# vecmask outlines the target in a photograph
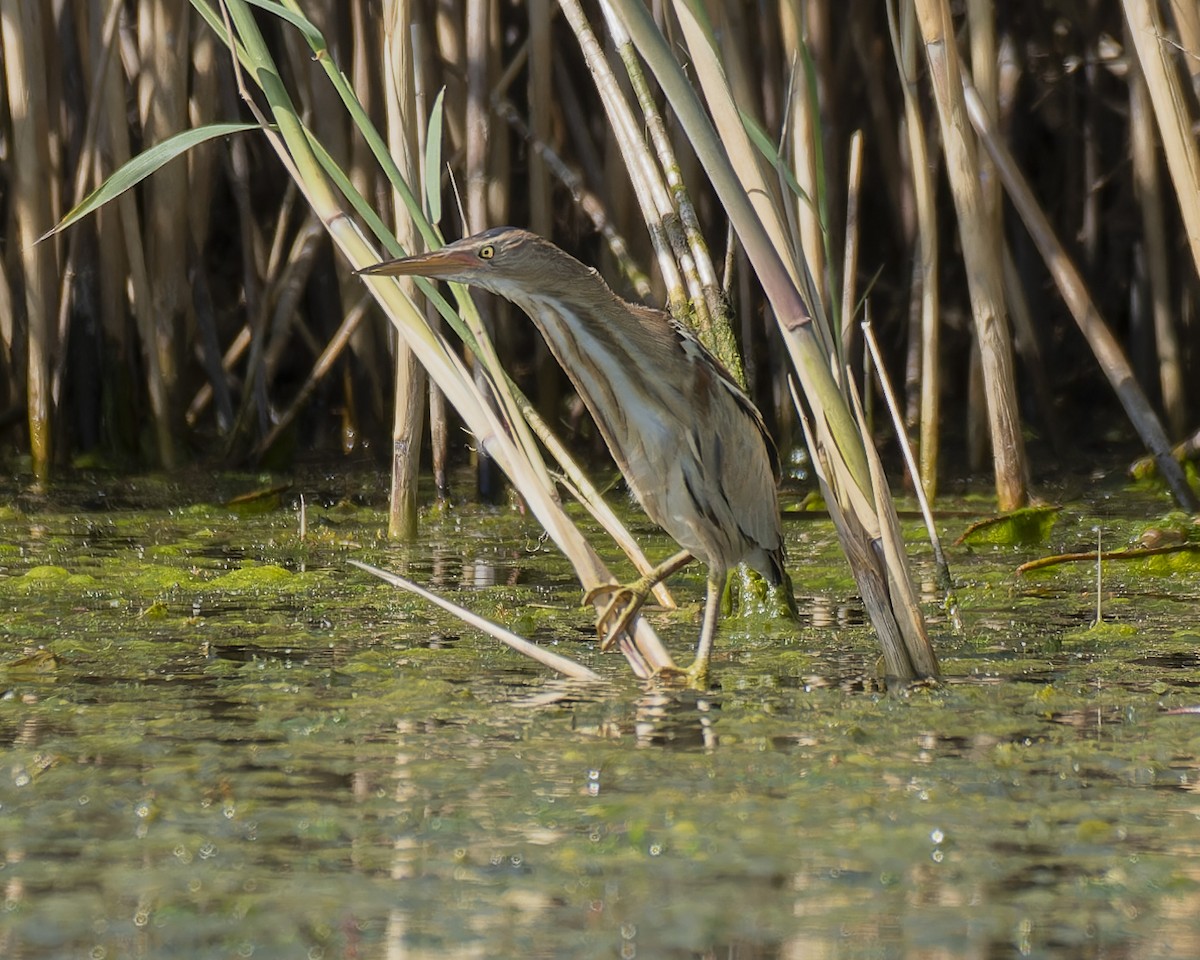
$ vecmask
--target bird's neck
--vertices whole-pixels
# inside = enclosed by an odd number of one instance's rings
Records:
[[[655,409],[677,409],[684,400],[678,391],[682,385],[673,377],[665,376],[661,361],[675,357],[678,351],[674,333],[665,315],[629,304],[615,295],[597,275],[594,288],[566,297],[525,296],[515,301],[532,319],[590,411],[610,447],[620,451],[623,437],[629,437],[628,419],[642,415],[652,416]]]

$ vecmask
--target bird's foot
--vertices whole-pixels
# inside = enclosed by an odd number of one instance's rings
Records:
[[[606,651],[612,647],[623,632],[627,631],[637,616],[653,585],[644,578],[629,584],[609,583],[594,587],[585,594],[584,603],[592,603],[604,596],[609,596],[609,600],[599,614],[596,623],[597,633],[601,640],[601,650]]]
[[[667,687],[689,689],[702,692],[710,689],[708,681],[708,665],[695,663],[690,668],[683,668],[675,666],[660,667],[653,674],[651,679],[662,684]]]
[[[709,686],[709,664],[707,659],[701,660],[697,658],[690,667],[683,671],[683,682],[689,688],[696,690],[707,690]]]

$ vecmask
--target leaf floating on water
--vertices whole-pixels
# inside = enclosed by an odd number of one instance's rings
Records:
[[[1037,545],[1045,542],[1048,538],[1061,508],[1052,504],[1022,508],[1001,516],[985,519],[973,524],[955,541],[956,545],[984,545],[1007,546]]]
[[[39,649],[31,654],[0,666],[0,670],[9,678],[25,678],[42,677],[56,673],[61,664],[58,656],[49,650]]]
[[[284,482],[236,496],[225,502],[224,506],[242,514],[266,513],[278,509],[282,500],[282,494],[291,488],[292,484],[288,482]]]

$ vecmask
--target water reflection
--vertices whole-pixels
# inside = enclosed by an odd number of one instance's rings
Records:
[[[1196,703],[1195,623],[1140,606],[1135,631],[1082,634],[1091,605],[1086,586],[1065,577],[1033,590],[1012,581],[1009,554],[960,558],[966,634],[938,636],[950,680],[939,687],[887,692],[877,679],[877,651],[858,604],[834,585],[809,588],[801,625],[772,636],[734,621],[719,639],[718,688],[705,696],[630,680],[619,659],[600,656],[574,581],[519,517],[501,517],[399,548],[379,543],[380,512],[341,517],[297,546],[288,512],[236,518],[214,507],[127,517],[113,505],[94,523],[42,499],[39,519],[0,529],[0,638],[0,744],[0,955],[28,960],[74,956],[434,958],[483,957],[851,958],[1196,957],[1200,944],[1200,723],[1162,708]],[[561,645],[610,679],[597,685],[566,682],[345,570],[344,559],[364,552],[435,587],[529,620],[538,641]],[[229,591],[211,585],[213,575],[258,564],[294,571],[275,586]],[[1165,594],[1182,610],[1189,585],[1155,578],[1121,588],[1137,602]],[[663,617],[664,635],[682,653],[694,640],[694,619]],[[63,566],[53,581],[24,576],[43,563]],[[812,519],[796,535],[833,542]],[[51,652],[40,670],[29,667],[38,647]]]

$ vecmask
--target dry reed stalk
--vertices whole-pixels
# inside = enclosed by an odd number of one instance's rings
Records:
[[[429,387],[429,407],[431,466],[435,487],[435,496],[440,504],[449,499],[447,472],[448,444],[449,438],[445,397],[435,381],[426,377]],[[430,116],[432,103],[437,99],[428,95],[429,79],[433,67],[428,42],[429,31],[419,17],[409,24],[409,35],[412,48],[413,79],[413,92],[416,117],[421,118]],[[417,122],[416,127],[415,153],[422,159],[423,181],[427,193],[425,211],[430,214],[430,205],[436,203],[440,208],[441,194],[441,169],[429,170],[426,165],[441,165],[430,162],[427,124]],[[441,320],[431,304],[426,304],[426,321],[434,331],[441,335]],[[435,222],[441,217],[431,214]]]
[[[343,318],[337,330],[321,351],[304,382],[286,409],[281,412],[267,433],[258,443],[251,455],[253,459],[261,458],[279,439],[302,412],[306,403],[318,386],[329,374],[367,313],[371,300],[364,295]]]
[[[1129,31],[1144,75],[1164,149],[1169,173],[1173,183],[1196,273],[1200,277],[1200,148],[1192,131],[1190,118],[1175,64],[1175,48],[1166,41],[1164,27],[1156,5],[1145,0],[1123,0]]]
[[[1099,188],[1105,175],[1101,165],[1100,136],[1102,125],[1100,110],[1099,70],[1094,58],[1088,58],[1079,70],[1083,81],[1081,93],[1071,105],[1073,116],[1071,122],[1079,127],[1079,136],[1073,140],[1073,147],[1080,152],[1080,159],[1070,165],[1070,180],[1075,181],[1072,185],[1073,200],[1080,205],[1077,235],[1082,259],[1087,270],[1094,275],[1099,268],[1099,258],[1101,251],[1101,192]]]
[[[985,391],[998,505],[1001,511],[1011,511],[1025,504],[1028,497],[1028,472],[1017,401],[1011,338],[1004,304],[1001,259],[995,256],[993,222],[977,179],[978,151],[966,114],[960,78],[961,73],[947,0],[914,0],[939,118],[948,175],[956,207]]]
[[[467,624],[499,640],[518,652],[571,679],[588,682],[599,682],[603,679],[593,671],[575,662],[541,647],[449,600],[423,588],[417,584],[393,573],[351,558],[349,563],[401,589],[408,591],[449,612]]]
[[[896,521],[890,498],[879,496],[880,478],[868,452],[857,419],[831,370],[831,357],[814,330],[813,312],[822,308],[815,296],[807,301],[801,290],[811,293],[813,286],[803,259],[797,259],[780,210],[762,172],[759,157],[726,82],[714,39],[699,8],[690,0],[676,0],[673,9],[680,23],[690,68],[706,97],[703,105],[660,30],[638,0],[610,0],[664,92],[711,181],[722,206],[737,229],[747,255],[769,299],[813,417],[809,428],[814,463],[821,463],[825,493],[853,572],[882,646],[888,676],[899,678],[937,676],[939,669],[902,555],[897,559],[895,539]],[[824,341],[832,337],[824,320]]]
[[[872,552],[856,576],[860,587],[878,577],[880,596],[873,601],[871,609],[877,609],[886,604],[892,610],[902,629],[918,630],[921,636],[905,638],[914,671],[912,675],[902,675],[902,679],[937,679],[940,675],[940,666],[933,648],[925,634],[923,614],[909,564],[898,516],[892,503],[890,490],[882,463],[873,443],[867,442],[865,449],[875,503],[889,505],[878,511],[880,525],[877,538],[870,543]],[[862,436],[869,436],[869,429],[857,389],[851,380],[848,384],[851,404]],[[882,553],[882,563],[877,557]],[[946,567],[945,576],[950,576]]]
[[[674,317],[696,331],[702,341],[721,361],[739,384],[746,385],[743,365],[709,251],[700,226],[699,219],[683,178],[681,164],[630,39],[607,5],[601,5],[606,14],[609,33],[617,48],[638,103],[657,164],[635,142],[621,148],[627,158],[633,150],[643,155],[642,171],[652,181],[651,191],[674,262],[678,267],[686,292],[685,301],[669,292],[668,299]]]
[[[466,53],[464,7],[466,0],[436,0],[434,17],[434,41],[438,55],[431,59],[431,67],[436,65],[437,73],[429,89],[445,88],[445,121],[447,138],[453,152],[463,151],[466,138],[465,128],[466,100]]]
[[[67,88],[71,82],[68,74],[79,71],[75,51],[69,53],[61,49],[70,34],[69,12],[64,4],[57,8],[43,4],[41,23],[43,50],[46,58],[42,61],[45,101],[50,112],[44,126],[48,163],[40,172],[46,183],[45,189],[49,198],[51,210],[58,211],[65,209],[64,202],[68,197],[63,193],[68,182],[64,165],[67,161],[73,120],[71,114],[77,112],[71,101],[74,97]],[[62,247],[56,252],[60,263],[63,258]]]
[[[747,8],[734,5],[719,5],[712,12],[724,60],[729,71],[728,79],[739,103],[744,104],[747,118],[763,116],[765,98],[783,99],[778,90],[768,94],[769,83],[764,83],[764,51],[757,42],[760,38],[755,29],[774,29],[775,24],[766,25],[772,18]],[[724,288],[731,282],[727,272],[736,259],[730,251],[736,234],[729,233],[727,242],[725,275],[720,282],[714,277],[705,279],[705,290],[710,299],[710,310],[715,318],[713,342],[717,356],[734,364],[729,370],[745,388],[750,381],[744,370],[752,356],[755,344],[762,336],[762,324],[746,322],[752,318],[757,320],[758,303],[747,304],[748,313],[742,316],[742,348],[733,337],[731,317],[732,307]],[[685,183],[703,183],[704,170],[681,132],[676,130],[673,138],[680,142],[675,155],[686,159],[686,164],[674,160],[666,169],[679,183],[677,190],[681,197],[687,198]],[[686,228],[706,271],[714,271],[693,204],[689,201],[680,206]],[[781,175],[775,184],[774,202],[780,204],[788,186]],[[767,160],[763,155],[755,158],[765,174]],[[777,104],[775,111],[777,115],[783,106]]]
[[[905,464],[913,483],[914,491],[933,551],[938,585],[948,595],[952,593],[953,586],[948,564],[933,517],[928,497],[921,484],[916,462],[904,426],[903,417],[894,391],[891,384],[868,316],[862,323],[865,346],[877,375],[885,405],[893,425]]]
[[[220,111],[221,71],[227,68],[211,30],[198,30],[193,34],[191,51],[192,63],[188,109],[189,125],[198,128],[216,121]],[[188,224],[196,251],[203,251],[208,235],[221,160],[221,144],[211,143],[199,145],[189,153],[187,160],[189,191]],[[207,266],[197,261],[192,267],[196,270],[203,270]]]
[[[1195,99],[1200,103],[1200,6],[1190,0],[1170,0],[1171,15],[1179,34],[1179,42],[1183,53],[1181,64],[1189,75]]]
[[[966,22],[969,41],[969,70],[984,107],[992,118],[999,118],[999,69],[995,31],[993,0],[966,0]],[[994,251],[1004,251],[1006,244],[1003,227],[1003,215],[1001,186],[995,174],[992,163],[986,152],[975,151],[977,167],[974,174],[977,179],[983,211],[980,227],[986,234],[982,239],[986,247]]]
[[[1187,427],[1187,400],[1181,349],[1173,318],[1174,310],[1170,283],[1171,245],[1168,240],[1152,106],[1146,81],[1137,58],[1129,58],[1130,126],[1129,136],[1131,149],[1134,188],[1142,218],[1142,236],[1154,335],[1161,402],[1170,437],[1182,437]]]
[[[570,193],[573,200],[605,241],[607,251],[613,258],[621,275],[641,299],[649,301],[653,295],[649,280],[631,256],[626,239],[618,231],[601,199],[585,185],[582,178],[547,144],[535,138],[532,132],[509,101],[500,98],[495,105],[496,111],[546,164],[548,170]]]
[[[314,341],[304,325],[299,322],[301,304],[317,257],[323,245],[324,231],[314,216],[309,215],[296,231],[278,273],[272,277],[269,291],[265,301],[270,307],[269,321],[265,325],[263,357],[264,384],[268,389],[272,386],[275,373],[292,347],[293,331],[308,341],[313,354],[320,352],[320,346]]]
[[[816,79],[816,73],[809,74],[807,55],[803,52],[808,40],[807,14],[812,15],[814,5],[796,0],[786,0],[779,5],[781,40],[784,50],[792,52],[792,60],[788,65],[789,84],[784,125],[787,159],[803,192],[802,196],[793,198],[793,215],[798,226],[797,234],[821,301],[830,303],[826,275],[827,242],[817,201],[822,188],[818,166],[822,128],[818,107],[818,92],[810,86]]]
[[[80,49],[63,53],[79,57],[79,72],[87,74],[86,90],[79,93],[87,102],[83,129],[68,198],[69,207],[73,207],[83,200],[89,189],[99,153],[98,138],[102,98],[97,94],[111,59],[120,8],[114,5],[105,13],[98,42],[93,50],[81,37]],[[75,297],[71,294],[83,283],[78,276],[100,277],[100,245],[91,231],[99,225],[93,222],[86,230],[74,231],[65,238],[66,250],[62,268],[58,304],[57,343],[65,345],[69,340],[69,324],[72,310],[80,311],[89,303],[92,309],[101,308],[105,305],[94,296]],[[62,384],[68,358],[68,349],[61,349],[53,373],[52,397],[57,408],[62,396]],[[64,8],[63,16],[75,19],[74,12]],[[90,403],[97,398],[91,397],[82,402]]]
[[[465,162],[464,166],[466,217],[463,234],[475,233],[493,225],[490,200],[496,171],[492,163],[489,108],[491,91],[496,71],[493,61],[493,41],[498,31],[496,20],[498,13],[494,0],[466,0],[464,37],[465,41],[466,78],[464,125],[465,135]],[[481,294],[474,298],[481,325],[481,335],[495,347],[498,315],[507,309],[491,295]],[[494,500],[498,495],[494,471],[483,450],[473,450],[476,465],[478,493],[484,500]],[[485,368],[477,363],[474,367],[476,386],[485,393],[490,387]]]
[[[840,315],[842,324],[841,337],[842,357],[847,357],[851,347],[855,313],[859,248],[859,218],[861,183],[863,159],[863,139],[861,131],[855,130],[851,137],[847,173],[847,197]]]
[[[54,341],[56,244],[36,242],[55,218],[50,196],[49,115],[46,86],[42,14],[48,10],[44,5],[16,0],[1,0],[0,5],[0,36],[12,134],[13,194],[11,198],[17,256],[23,277],[26,332],[26,399],[32,472],[38,484],[49,481],[52,466],[55,413],[52,401],[52,371],[57,347]]]
[[[1027,374],[1032,382],[1038,408],[1042,416],[1053,454],[1062,454],[1062,432],[1038,334],[1025,286],[1015,264],[1010,246],[1006,243],[1003,249],[1003,271],[1006,299],[1013,322],[1016,349],[1025,361]],[[996,46],[996,122],[999,129],[1009,131],[1018,117],[1016,113],[1019,91],[1025,80],[1023,66],[1018,62],[1015,40],[1011,32],[1005,32]],[[1002,206],[997,213],[998,220],[1002,218]],[[1002,227],[998,237],[1005,238]]]
[[[449,500],[450,494],[447,466],[448,460],[449,430],[448,413],[445,394],[430,378],[430,391],[429,400],[430,422],[431,464],[435,489],[435,496],[439,502],[443,504]],[[432,308],[428,308],[428,313],[433,314]]]
[[[197,346],[201,365],[208,379],[205,403],[211,398],[214,403],[217,429],[223,435],[227,435],[234,425],[234,412],[233,397],[230,383],[223,366],[216,311],[206,271],[198,253],[191,251],[196,263],[192,278],[192,302],[197,328]],[[195,427],[199,412],[190,407],[185,413],[185,423],[190,427]]]
[[[135,320],[138,344],[144,362],[146,387],[153,424],[156,448],[162,461],[164,451],[173,451],[175,434],[172,424],[172,399],[161,368],[154,317],[154,297],[150,280],[145,241],[135,195],[127,191],[116,200],[119,222],[106,229],[106,235],[119,231],[127,266],[128,285],[131,290],[130,306]],[[131,156],[125,84],[119,63],[111,62],[104,78],[103,92],[109,162],[115,170],[129,162]],[[135,70],[139,69],[135,50],[129,50],[123,59]],[[113,277],[120,287],[118,295],[124,301],[126,284]],[[113,324],[123,329],[123,321],[114,317]],[[107,1],[120,7],[119,0]],[[110,244],[101,244],[102,250]]]
[[[186,164],[171,164],[156,172],[144,186],[144,220],[147,243],[147,274],[150,284],[153,339],[149,347],[157,353],[159,375],[163,381],[168,425],[174,425],[175,391],[180,378],[179,367],[182,360],[183,332],[190,305],[188,292],[186,244],[189,228],[186,224],[189,190]],[[187,92],[191,58],[179,54],[190,49],[190,8],[177,0],[142,0],[138,10],[138,37],[142,68],[137,78],[139,115],[146,143],[158,143],[185,129],[188,122]],[[158,451],[162,465],[170,469],[178,460],[172,431],[158,438],[166,446]]]
[[[1038,330],[1025,288],[1009,247],[1003,247],[1003,271],[1006,299],[1014,325],[1017,351],[1025,361],[1027,375],[1032,382],[1038,408],[1043,418],[1052,449],[1057,453],[1062,451],[1061,430],[1056,412],[1053,395],[1038,335]]]
[[[486,93],[484,101],[488,112],[489,186],[486,197],[489,224],[500,225],[510,223],[514,199],[511,189],[513,173],[509,131],[506,124],[497,122],[491,114],[491,91],[497,91],[504,94],[512,84],[523,67],[528,45],[522,47],[503,70],[504,37],[500,0],[492,0],[490,27],[491,64],[497,75],[493,77],[494,87]],[[503,325],[510,322],[512,311],[507,301],[501,298],[497,300]],[[512,333],[503,327],[505,337],[504,344],[507,353]]]
[[[606,184],[609,196],[623,196],[628,185],[632,184],[666,292],[667,308],[674,317],[687,313],[688,294],[676,259],[670,230],[674,226],[675,214],[668,191],[642,134],[642,129],[601,48],[598,40],[578,0],[559,0],[559,6],[576,37],[609,121],[606,154],[618,153],[606,167]],[[632,212],[627,205],[617,205],[618,230],[627,236],[633,227]],[[619,56],[625,57],[625,36],[612,37]]]
[[[7,414],[10,407],[16,407],[20,401],[19,372],[16,368],[16,340],[18,333],[15,324],[15,312],[11,285],[9,281],[4,259],[0,257],[0,345],[3,349],[3,355],[0,359],[0,382],[6,385],[5,395],[0,396],[0,414]]]
[[[465,140],[465,193],[467,221],[464,227],[464,235],[477,232],[494,225],[490,217],[490,194],[496,173],[491,166],[489,103],[496,69],[493,59],[493,43],[498,26],[495,21],[498,13],[494,0],[466,0],[465,21],[466,65]],[[485,328],[494,331],[491,309],[483,311]]]
[[[532,141],[544,144],[552,143],[553,103],[553,57],[552,34],[553,8],[550,0],[529,0],[527,21],[529,26],[527,94],[529,106],[529,126]],[[541,151],[531,150],[527,156],[528,173],[529,229],[543,236],[549,236],[553,233],[554,220],[552,208],[552,182],[546,161]]]
[[[1122,348],[1094,304],[1082,278],[1055,234],[1051,225],[1008,150],[995,134],[991,121],[969,85],[965,89],[966,108],[983,144],[991,156],[1009,197],[1038,248],[1067,305],[1138,434],[1155,459],[1159,470],[1181,507],[1195,513],[1200,506],[1171,450],[1170,444],[1159,420],[1138,384]]]
[[[411,148],[419,142],[418,130],[426,124],[416,99],[416,76],[421,68],[414,60],[409,26],[417,14],[412,0],[384,0],[380,57],[383,76],[383,101],[386,117],[385,131],[390,151],[406,181],[413,184],[426,182],[427,176],[438,177],[438,171],[422,171],[419,167],[419,156]],[[397,337],[394,348],[394,369],[391,468],[389,503],[388,536],[393,539],[410,539],[416,536],[418,525],[417,487],[425,406],[425,376],[407,343]],[[419,234],[404,205],[403,198],[394,193],[392,200],[396,239],[406,251],[418,250]],[[415,281],[402,281],[409,297],[416,293]]]
[[[130,305],[126,290],[133,276],[128,257],[119,205],[97,211],[96,233],[107,241],[98,245],[98,261],[99,311],[104,341],[103,354],[107,372],[103,390],[109,398],[127,391]],[[109,94],[110,86],[119,86],[121,66],[117,50],[119,39],[116,31],[124,6],[116,0],[104,0],[103,4],[87,3],[86,42],[88,46],[87,59],[96,65],[104,58],[104,70],[95,75],[95,85],[86,94],[98,104],[100,122],[96,137],[101,147],[93,155],[89,182],[101,183],[107,172],[106,166],[112,159],[112,120],[107,114],[114,100]],[[115,441],[122,415],[132,407],[127,404],[120,407],[110,399],[107,428],[110,441]],[[110,16],[115,19],[113,36],[107,37],[106,24]],[[104,47],[111,44],[111,54],[105,59]]]
[[[554,231],[553,182],[544,149],[535,149],[534,144],[548,145],[552,142],[555,104],[553,81],[554,59],[552,32],[554,7],[551,0],[529,0],[527,17],[529,50],[526,89],[529,122],[527,134],[524,138],[529,145],[526,156],[529,211],[529,229],[542,236],[551,237]],[[562,377],[544,340],[535,336],[533,349],[537,386],[537,401],[542,415],[553,418],[559,409],[562,396]],[[493,96],[493,107],[497,107],[499,98]]]
[[[918,250],[914,275],[919,278],[920,302],[920,345],[919,472],[921,484],[931,499],[936,497],[938,481],[939,437],[941,414],[941,377],[940,348],[941,330],[939,277],[939,239],[935,184],[927,147],[927,135],[923,113],[918,97],[918,76],[919,34],[912,0],[901,0],[898,18],[895,3],[887,4],[893,53],[899,74],[904,103],[906,140],[915,206],[915,221]]]
[[[400,465],[401,474],[410,474],[419,467],[420,436],[424,411],[424,384],[405,377],[405,391],[417,390],[416,395],[396,420],[397,406],[396,392],[401,383],[395,339],[383,328],[373,324],[359,329],[351,338],[356,362],[366,375],[355,378],[359,396],[370,405],[371,424],[391,424],[392,433],[401,430],[404,437],[416,434],[416,461]],[[380,11],[377,4],[357,0],[347,8],[344,2],[332,2],[337,22],[349,29],[346,58],[352,88],[372,92],[386,89],[386,82],[381,82],[382,50],[379,38]],[[351,181],[362,196],[375,196],[378,205],[385,208],[378,171],[370,146],[357,132],[344,110],[334,107],[348,138],[349,154],[347,172]],[[353,278],[346,277],[339,285],[341,311],[345,315],[359,300],[359,291]],[[396,489],[393,485],[389,497],[389,532],[394,526],[397,508],[402,513],[409,508],[395,503]],[[412,531],[415,535],[415,493],[402,492],[401,498],[412,500]],[[329,92],[331,101],[336,99],[336,92],[329,83],[321,83]],[[388,403],[388,382],[392,384],[392,403]],[[397,466],[393,455],[391,474],[395,474]],[[360,438],[365,424],[359,424]],[[413,222],[405,218],[411,229]],[[410,240],[417,234],[414,228]]]

